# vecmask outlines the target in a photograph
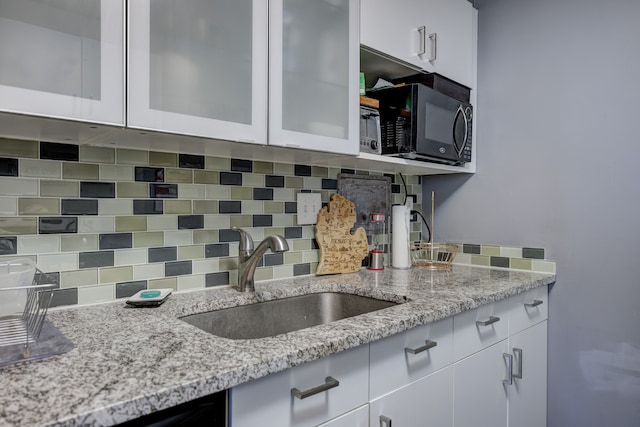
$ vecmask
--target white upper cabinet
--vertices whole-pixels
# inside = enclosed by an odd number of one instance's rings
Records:
[[[359,0],[271,0],[269,4],[269,24],[270,38],[269,45],[269,144],[345,154],[359,154]]]
[[[363,0],[361,4],[361,44],[406,62],[430,72],[435,72],[469,87],[473,88],[475,76],[474,56],[476,40],[476,27],[474,23],[477,18],[472,6],[467,0]]]
[[[0,111],[116,125],[124,125],[124,13],[123,0],[0,0]]]
[[[128,127],[146,129],[204,137],[266,144],[268,23],[267,2],[258,0],[136,0],[129,3]]]

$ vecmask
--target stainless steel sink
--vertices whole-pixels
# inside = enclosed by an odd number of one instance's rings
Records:
[[[325,292],[251,304],[186,316],[180,319],[186,322],[216,336],[233,339],[252,339],[269,337],[319,325],[397,305],[398,303],[350,294],[333,292]]]

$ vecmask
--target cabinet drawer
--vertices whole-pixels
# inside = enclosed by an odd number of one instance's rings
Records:
[[[365,405],[346,414],[340,416],[332,420],[322,424],[317,427],[367,427],[369,424],[369,405]]]
[[[388,337],[370,344],[370,394],[373,399],[408,384],[445,366],[452,363],[453,347],[452,333],[453,329],[453,318],[451,317],[426,325],[417,327],[400,334]]]
[[[508,315],[509,299],[499,301],[485,305],[469,311],[454,316],[453,323],[454,332],[453,335],[453,344],[454,360],[459,360],[500,341],[508,337]]]
[[[546,319],[548,315],[548,286],[542,286],[510,297],[509,334],[512,335]]]
[[[282,427],[289,426],[304,426],[317,425],[367,403],[368,399],[368,363],[369,349],[367,345],[343,352],[235,387],[230,391],[230,414],[232,427],[270,425]],[[292,390],[296,389],[303,393],[323,385],[331,383],[329,377],[338,381],[340,385],[301,399],[293,395]]]

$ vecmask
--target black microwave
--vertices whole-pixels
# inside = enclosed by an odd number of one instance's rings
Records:
[[[415,83],[383,89],[373,92],[369,96],[378,99],[380,103],[381,150],[383,155],[387,155],[456,165],[460,165],[471,161],[473,108],[471,104],[460,101],[422,84]]]

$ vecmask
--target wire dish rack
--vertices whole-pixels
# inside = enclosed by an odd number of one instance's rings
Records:
[[[450,243],[432,243],[421,241],[417,241],[410,244],[410,250],[413,266],[435,270],[444,269],[450,269],[458,250],[458,245]]]
[[[0,366],[47,357],[65,352],[73,348],[73,344],[52,324],[46,320],[46,315],[53,296],[53,289],[58,287],[56,278],[41,271],[29,260],[18,260],[0,263]]]

